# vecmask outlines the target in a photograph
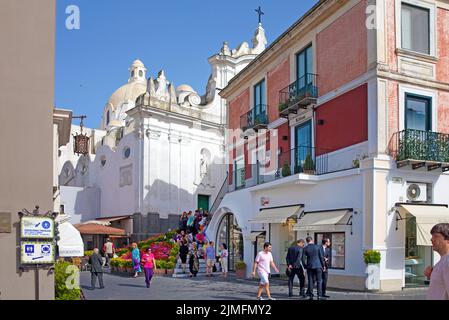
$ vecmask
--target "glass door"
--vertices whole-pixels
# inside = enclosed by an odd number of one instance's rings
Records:
[[[307,157],[313,159],[312,138],[312,127],[311,120],[310,120],[300,125],[295,128],[295,171],[293,172],[297,173],[302,172],[303,167]]]
[[[298,84],[297,89],[299,93],[306,88],[306,86],[311,84],[313,80],[309,75],[313,73],[313,54],[312,45],[311,45],[300,52],[296,55],[297,75]]]
[[[424,275],[424,268],[433,264],[433,254],[431,246],[423,246],[417,244],[417,233],[416,218],[412,216],[408,216],[406,219],[405,250],[405,284],[407,287],[414,286],[423,286],[428,284],[428,282]]]

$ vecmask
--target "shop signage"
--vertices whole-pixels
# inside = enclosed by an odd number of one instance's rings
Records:
[[[40,217],[24,216],[21,220],[21,237],[29,239],[54,239],[54,219],[50,217]]]
[[[260,198],[261,202],[261,206],[265,206],[269,204],[269,202],[270,202],[268,197],[262,197]]]
[[[25,241],[21,241],[21,264],[54,264],[55,260],[55,247],[53,242],[41,242]]]

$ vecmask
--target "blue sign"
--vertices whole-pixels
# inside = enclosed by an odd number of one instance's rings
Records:
[[[41,253],[45,254],[49,254],[51,251],[51,246],[49,245],[41,245]]]
[[[34,253],[34,245],[25,245],[25,253],[30,254]]]
[[[45,229],[49,229],[51,226],[50,222],[46,221],[45,221],[42,223],[42,227]]]

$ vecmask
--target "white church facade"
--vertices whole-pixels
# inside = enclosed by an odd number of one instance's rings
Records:
[[[74,136],[82,131],[80,127],[72,124],[72,134],[69,144],[60,148],[58,160],[61,171],[59,175],[61,202],[64,212],[70,215],[74,224],[101,219],[127,217],[130,221],[125,227],[127,235],[134,241],[143,239],[154,233],[164,232],[178,227],[179,216],[183,212],[199,208],[210,209],[226,179],[227,169],[225,151],[226,103],[219,95],[220,89],[225,87],[231,79],[264,50],[267,43],[264,30],[260,23],[254,35],[252,48],[245,42],[232,51],[225,42],[219,53],[209,58],[211,72],[205,94],[200,96],[191,86],[185,84],[177,87],[167,79],[163,70],[158,73],[156,79],[151,76],[147,79],[147,70],[140,60],[134,61],[129,70],[129,81],[113,93],[104,108],[100,129],[81,128],[90,139],[89,154],[77,155],[73,152]]]

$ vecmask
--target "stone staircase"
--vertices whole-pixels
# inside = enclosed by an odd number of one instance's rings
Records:
[[[189,258],[187,258],[185,272],[183,272],[182,267],[181,261],[179,258],[173,273],[173,277],[178,278],[185,278],[190,276],[189,263]],[[199,259],[199,272],[197,273],[197,277],[206,276],[206,260],[204,259]],[[216,263],[217,268],[218,272],[214,272],[211,274],[216,275],[221,275],[221,271],[218,263]]]

